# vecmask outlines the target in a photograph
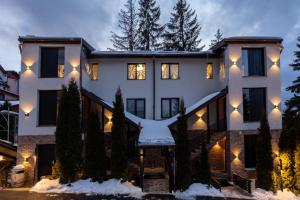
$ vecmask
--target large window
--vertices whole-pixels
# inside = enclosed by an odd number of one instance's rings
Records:
[[[127,78],[130,80],[145,80],[146,78],[146,65],[142,63],[130,63],[129,65],[128,63],[127,72]]]
[[[58,77],[60,78],[64,77],[64,48],[44,47],[42,47],[41,50],[41,68],[40,77],[43,78],[54,78]]]
[[[161,67],[161,79],[170,79],[174,80],[179,79],[179,64],[162,64]]]
[[[262,48],[243,48],[242,51],[242,57],[243,75],[246,76],[264,76],[265,74],[264,53],[264,49]]]
[[[141,118],[145,118],[145,99],[139,98],[137,99],[127,99],[127,105],[126,107],[127,111]]]
[[[256,142],[256,135],[244,135],[244,139],[245,159],[245,168],[255,168],[256,166],[256,148],[255,150]]]
[[[255,121],[259,121],[261,116],[262,111],[266,111],[266,93],[265,88],[244,88],[243,91],[243,114],[244,120],[245,122],[250,121],[248,122]]]
[[[161,117],[164,118],[169,118],[175,115],[179,112],[179,98],[162,98],[161,101]]]
[[[98,63],[93,63],[92,66],[91,75],[91,79],[94,80],[98,80],[99,67]]]
[[[206,68],[206,79],[213,79],[213,64],[211,63],[207,63]]]
[[[54,90],[40,90],[39,93],[39,119],[38,124],[41,126],[54,126],[56,125],[57,109],[58,95],[58,91]]]

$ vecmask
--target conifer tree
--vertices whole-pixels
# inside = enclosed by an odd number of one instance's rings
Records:
[[[115,99],[112,120],[112,131],[111,136],[112,142],[111,159],[112,177],[118,179],[122,179],[120,180],[125,181],[127,180],[128,172],[127,149],[127,131],[126,129],[125,118],[123,100],[121,90],[119,87],[115,95]]]
[[[210,166],[208,158],[208,152],[206,144],[206,142],[203,142],[201,145],[201,150],[200,155],[196,163],[196,171],[197,169],[196,178],[195,176],[196,181],[201,183],[204,184],[210,185],[211,183],[211,175]]]
[[[273,166],[272,149],[271,141],[272,137],[270,133],[270,129],[266,113],[264,112],[263,111],[260,123],[259,133],[257,137],[256,148],[256,165],[257,187],[267,190],[271,190],[273,186],[272,174],[273,170]]]
[[[139,49],[148,51],[151,50],[155,50],[159,48],[160,46],[159,39],[163,31],[164,27],[165,26],[161,26],[158,22],[160,17],[160,10],[159,6],[156,6],[156,0],[139,0],[138,23],[138,39]]]
[[[217,31],[215,35],[214,36],[215,38],[211,40],[210,48],[211,47],[212,47],[223,39],[223,34],[220,29],[217,29]]]
[[[102,182],[104,180],[105,176],[106,169],[105,164],[105,156],[104,135],[103,130],[101,130],[100,125],[99,114],[98,114],[96,109],[92,107],[92,108],[89,114],[86,141],[86,150],[85,175],[90,178],[94,181]]]
[[[138,20],[137,16],[137,12],[135,8],[134,1],[135,0],[127,0],[126,4],[123,6],[125,6],[125,10],[121,9],[119,13],[118,27],[119,27],[122,33],[121,35],[116,34],[118,33],[111,32],[112,36],[111,35],[111,40],[115,49],[121,50],[132,51],[136,49],[137,47],[137,20]]]
[[[190,151],[188,138],[187,131],[187,119],[185,114],[185,110],[184,101],[181,97],[180,104],[180,114],[178,118],[177,132],[176,143],[176,165],[177,163],[176,170],[176,188],[181,191],[186,190],[189,186],[191,183],[191,170]]]
[[[199,39],[199,35],[201,30],[201,27],[198,21],[197,16],[195,12],[185,0],[178,0],[171,13],[171,18],[167,24],[167,28],[164,32],[163,37],[163,47],[165,50],[180,51],[200,51],[205,47],[203,46],[199,47],[200,42],[201,44],[201,39]]]

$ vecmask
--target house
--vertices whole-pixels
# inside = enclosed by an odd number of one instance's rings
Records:
[[[32,185],[42,176],[50,174],[54,157],[55,129],[57,110],[57,94],[63,84],[67,84],[70,78],[76,78],[81,91],[82,101],[82,133],[85,134],[89,108],[96,108],[99,112],[101,127],[104,129],[108,167],[110,163],[110,141],[111,123],[114,96],[119,85],[123,95],[128,135],[128,143],[129,169],[131,181],[137,185],[141,185],[145,191],[168,190],[174,188],[174,177],[176,173],[174,148],[176,144],[176,127],[180,97],[184,98],[188,120],[188,135],[190,143],[193,173],[195,173],[194,164],[200,152],[200,144],[206,142],[209,149],[209,159],[214,177],[218,179],[241,179],[250,180],[255,179],[255,141],[258,131],[260,116],[264,109],[267,113],[272,135],[273,154],[278,154],[278,141],[282,124],[280,105],[281,101],[280,68],[280,56],[282,49],[282,39],[277,37],[232,37],[223,39],[209,50],[201,52],[148,51],[98,51],[82,38],[48,37],[25,36],[19,38],[21,53],[21,63],[19,129],[17,163],[25,165],[28,185]],[[108,169],[107,176],[111,175]]]
[[[10,70],[6,71],[0,64],[0,100],[18,100],[19,86],[19,74],[16,72],[12,70]]]

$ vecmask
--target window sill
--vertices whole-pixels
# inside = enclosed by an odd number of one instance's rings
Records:
[[[48,128],[56,127],[56,125],[38,125],[35,127],[40,128],[38,127],[43,128],[45,128],[50,127]]]
[[[246,78],[267,78],[267,75],[260,75],[246,76],[244,75],[241,77]]]
[[[255,168],[245,168],[246,171],[255,171],[257,169]]]

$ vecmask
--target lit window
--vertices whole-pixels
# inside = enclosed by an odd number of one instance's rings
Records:
[[[213,67],[212,63],[207,63],[206,70],[206,79],[213,79]]]
[[[64,76],[64,65],[63,64],[59,64],[58,69],[58,76],[59,78],[63,78]]]
[[[98,69],[99,71],[98,67],[99,68],[97,63],[93,63],[95,64],[92,64],[92,71],[91,76],[92,74],[92,80],[98,80]]]
[[[161,78],[164,79],[170,79],[174,80],[179,79],[179,64],[162,64],[161,67]]]
[[[130,80],[145,80],[146,78],[146,65],[144,64],[138,63],[140,64],[128,64],[128,69],[127,67],[128,71],[127,78]]]
[[[220,68],[219,72],[220,74],[220,78],[223,79],[226,77],[225,72],[225,67],[224,63],[220,63]]]

